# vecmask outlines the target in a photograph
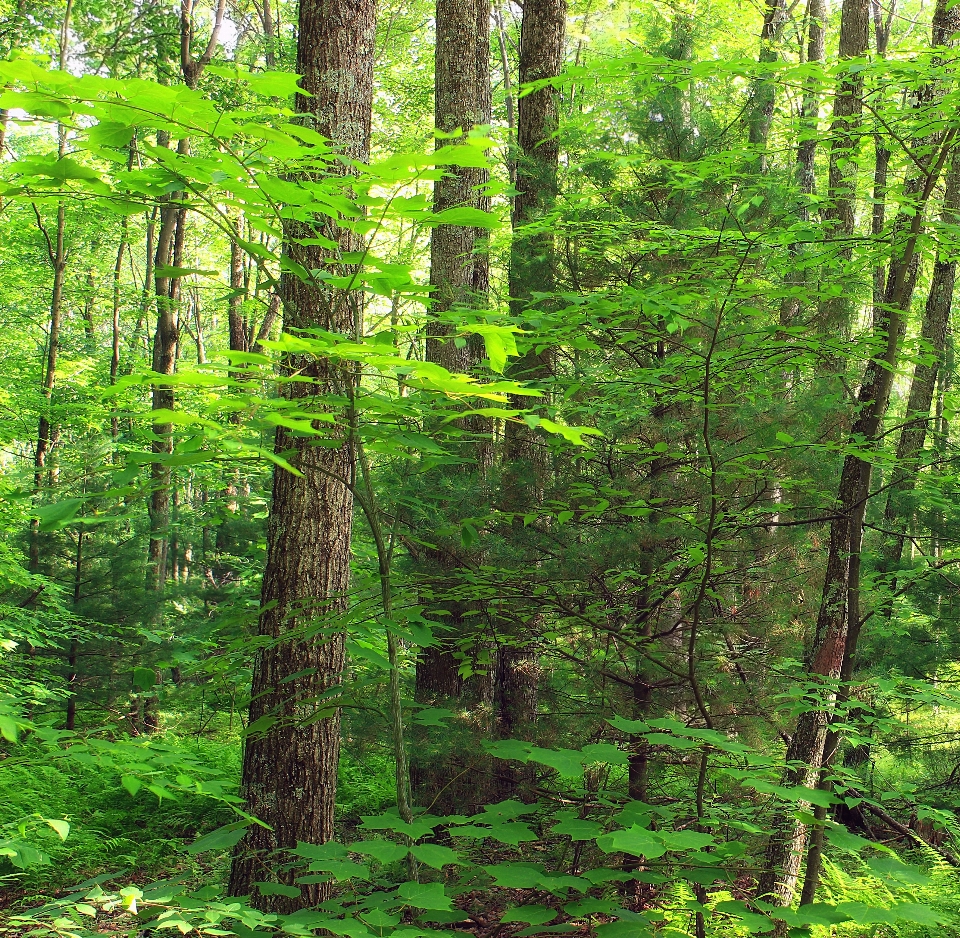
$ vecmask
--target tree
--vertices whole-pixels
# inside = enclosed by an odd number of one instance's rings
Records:
[[[274,475],[259,631],[265,640],[255,659],[241,786],[248,810],[271,827],[253,826],[235,852],[229,886],[232,895],[249,895],[257,881],[278,879],[290,886],[294,873],[276,873],[276,851],[294,847],[298,841],[322,843],[332,839],[340,742],[340,718],[335,699],[344,661],[344,638],[338,618],[346,607],[349,584],[355,450],[349,431],[331,448],[281,429],[277,429],[276,453],[287,455],[298,474],[278,468]],[[372,0],[306,0],[300,4],[297,69],[303,76],[297,107],[306,125],[328,137],[346,160],[368,160],[371,119],[375,14]],[[281,284],[285,330],[293,331],[318,327],[349,336],[356,333],[361,313],[359,292],[329,289],[286,273]],[[353,268],[337,258],[361,248],[357,233],[326,219],[322,225],[289,226],[286,245],[288,259],[310,272],[330,264],[345,274]],[[301,378],[284,386],[291,400],[332,393],[349,396],[352,379],[349,371],[325,361],[289,357],[284,364],[286,374]],[[281,910],[318,902],[326,890],[319,883],[302,888],[302,897],[263,894],[255,901],[263,907]],[[318,235],[338,245],[332,255],[315,243]],[[350,164],[344,161],[339,171],[348,174]]]

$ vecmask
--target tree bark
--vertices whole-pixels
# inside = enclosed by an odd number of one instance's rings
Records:
[[[762,73],[752,84],[748,106],[748,136],[753,163],[753,172],[764,174],[767,169],[766,149],[776,103],[776,84],[772,76]],[[773,65],[779,57],[775,47],[787,18],[785,0],[767,0],[760,37],[760,50],[758,60],[761,66]]]
[[[249,715],[251,732],[244,750],[241,789],[248,810],[271,827],[252,826],[235,851],[229,885],[231,895],[250,894],[258,880],[293,882],[294,872],[277,872],[277,851],[294,847],[298,841],[321,843],[333,838],[341,718],[335,701],[320,699],[338,691],[344,660],[344,638],[339,619],[346,606],[349,583],[355,453],[349,433],[335,446],[323,446],[280,428],[274,445],[303,473],[299,477],[279,468],[275,469],[259,632],[268,642],[259,650],[254,664]],[[298,70],[307,94],[297,96],[297,109],[350,160],[368,160],[372,102],[375,17],[373,0],[302,0],[299,11]],[[284,273],[281,285],[286,330],[318,327],[353,336],[361,320],[360,294],[331,290]],[[354,378],[329,362],[290,357],[284,364],[286,374],[299,372],[312,382],[285,383],[285,394],[301,398],[332,392],[349,393]],[[325,884],[303,885],[300,898],[258,895],[254,900],[258,907],[283,912],[321,901],[329,891]],[[331,256],[315,245],[298,244],[291,236],[300,232],[288,231],[286,250],[291,260],[311,271]],[[311,232],[336,241],[343,252],[360,250],[360,238],[322,216]]]
[[[826,237],[838,243],[835,254],[838,266],[848,278],[852,254],[851,237],[855,228],[856,170],[849,157],[857,145],[863,106],[863,76],[859,69],[845,71],[835,95],[830,134],[832,139],[829,161],[827,202],[824,214]],[[868,48],[870,20],[870,0],[843,0],[839,44],[840,60],[862,57]],[[829,332],[840,331],[847,335],[852,314],[849,298],[849,289],[843,289],[821,301],[819,313],[820,328]]]
[[[559,91],[548,86],[522,96],[517,103],[517,134],[516,191],[512,214],[513,237],[509,265],[510,311],[518,322],[528,317],[528,308],[535,293],[550,293],[556,288],[556,255],[553,231],[548,227],[538,227],[554,209],[558,192],[559,148]],[[497,714],[497,733],[501,738],[530,736],[536,723],[540,672],[534,641],[535,622],[529,622],[520,635],[515,624],[505,624],[498,653],[494,697]],[[549,474],[549,455],[541,435],[524,424],[508,421],[505,427],[501,508],[517,516],[541,504]],[[522,17],[518,85],[559,76],[564,61],[567,0],[525,0]],[[551,351],[530,349],[509,369],[511,378],[544,384],[553,373]],[[512,763],[502,763],[497,772],[501,797],[512,797],[527,776]],[[513,406],[526,407],[524,399],[514,399]],[[512,525],[517,536],[523,536],[520,524]]]
[[[417,802],[447,814],[466,803],[483,803],[482,772],[469,768],[477,753],[477,718],[482,726],[485,676],[478,675],[468,681],[470,701],[460,699],[465,689],[455,651],[479,621],[468,614],[473,605],[456,599],[440,598],[446,612],[439,645],[423,649],[416,666],[415,699],[431,706],[446,706],[457,699],[456,710],[469,712],[458,733],[444,732],[454,745],[440,753],[429,746],[427,730],[418,731],[419,741],[412,749],[411,778]],[[435,123],[443,134],[466,133],[491,122],[490,45],[490,0],[438,0],[436,9],[435,84]],[[475,373],[485,355],[481,337],[471,335],[460,348],[454,340],[456,307],[485,308],[489,287],[488,241],[484,229],[444,224],[433,229],[431,239],[431,316],[426,345],[427,359],[457,373]],[[484,189],[490,179],[487,168],[449,167],[434,186],[434,212],[463,207],[489,210],[490,200]],[[490,420],[470,416],[457,423],[468,435],[460,448],[459,482],[466,489],[472,474],[476,491],[491,465]],[[476,552],[441,542],[436,549],[423,549],[422,559],[441,594],[454,592],[465,566],[477,561]],[[438,139],[438,148],[462,143],[462,138]]]

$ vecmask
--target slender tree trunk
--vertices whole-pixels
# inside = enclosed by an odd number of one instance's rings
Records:
[[[919,141],[919,151],[929,153],[923,172],[904,183],[904,206],[893,226],[891,257],[885,284],[882,320],[875,322],[875,334],[884,347],[882,353],[867,363],[857,397],[857,413],[849,441],[860,449],[876,447],[886,414],[898,362],[906,312],[910,305],[917,268],[917,245],[926,209],[953,146],[954,130]],[[822,693],[829,695],[831,684],[841,677],[844,661],[852,660],[853,645],[859,634],[859,568],[864,516],[870,489],[872,462],[858,453],[845,457],[836,502],[836,518],[830,525],[830,540],[820,608],[808,668],[811,677],[823,679]],[[783,905],[791,902],[807,840],[807,825],[786,814],[776,819],[757,893]],[[820,701],[800,717],[787,754],[788,762],[801,767],[786,770],[785,785],[815,786],[823,762],[830,712]],[[960,11],[946,10],[946,0],[939,0],[934,16],[933,45],[941,45],[960,27]],[[931,86],[920,94],[929,103],[936,91]],[[856,599],[856,609],[850,610],[851,597]]]
[[[559,91],[548,86],[518,99],[516,186],[512,216],[513,236],[509,265],[510,306],[513,317],[522,321],[535,292],[551,293],[556,287],[556,254],[553,232],[549,230],[524,230],[552,213],[557,197],[560,148],[557,136],[559,117]],[[533,637],[536,623],[531,621],[520,635],[515,625],[506,625],[498,653],[495,694],[499,737],[530,736],[536,721],[540,670]],[[541,436],[524,423],[506,422],[503,456],[502,509],[517,516],[541,504],[549,474],[548,452]],[[519,84],[556,77],[562,69],[565,48],[566,0],[525,0],[521,25]],[[528,350],[511,368],[511,377],[543,384],[549,380],[553,370],[551,351]],[[524,778],[514,765],[503,764],[498,771],[501,796],[510,797]],[[521,524],[512,526],[517,536],[524,536]],[[516,406],[527,406],[518,399]]]
[[[122,268],[128,243],[128,219],[125,215],[121,222],[121,237],[118,245],[116,259],[113,271],[112,292],[110,381],[111,387],[117,383],[120,368],[121,324],[121,281]],[[111,408],[111,436],[115,445],[119,437],[119,419],[116,408]]]
[[[932,402],[945,355],[948,328],[955,287],[957,261],[947,251],[941,251],[935,261],[921,327],[921,343],[920,356],[915,365],[906,408],[906,417],[897,445],[895,468],[884,512],[884,526],[888,531],[903,525],[902,501],[915,487],[920,469],[921,457],[927,438]],[[956,224],[960,213],[960,161],[955,156],[951,170],[947,177],[942,220],[947,225]],[[904,533],[900,533],[883,544],[881,568],[891,571],[901,562],[905,540]],[[892,607],[888,602],[885,607],[889,615]],[[892,592],[897,588],[894,581],[890,586]]]
[[[76,638],[71,638],[68,645],[67,666],[67,682],[69,695],[67,699],[65,721],[65,729],[72,732],[76,726],[76,703],[78,684],[78,664],[79,644]],[[84,531],[82,526],[77,529],[77,541],[74,562],[73,607],[76,614],[81,598],[83,559]]]
[[[753,172],[763,174],[767,169],[766,149],[776,103],[776,82],[773,76],[764,72],[753,81],[748,104],[748,136],[753,163]],[[760,38],[760,50],[758,60],[761,67],[773,65],[778,59],[776,46],[787,17],[785,0],[767,0]]]
[[[438,0],[436,7],[435,88],[435,123],[441,133],[468,133],[491,122],[490,51],[490,0]],[[485,308],[489,286],[489,262],[485,230],[444,224],[433,229],[431,239],[431,317],[426,346],[427,359],[457,373],[475,373],[484,357],[484,345],[479,336],[470,336],[460,348],[455,341],[457,307]],[[454,648],[476,631],[477,617],[468,615],[474,604],[448,598],[439,599],[447,614],[437,631],[442,644],[424,649],[417,660],[415,697],[419,702],[443,707],[458,699],[457,710],[470,712],[464,732],[475,737],[477,716],[482,726],[483,683],[488,678],[477,676],[468,682],[473,700],[459,700],[465,689]],[[444,814],[457,809],[458,804],[483,802],[482,772],[469,768],[477,753],[475,738],[457,751],[437,753],[428,746],[428,733],[424,730],[412,751],[411,771],[416,801]],[[486,168],[452,167],[434,185],[434,211],[439,212],[461,207],[489,210],[490,198],[483,190],[490,178]],[[451,484],[462,485],[464,491],[481,488],[492,458],[489,419],[470,417],[458,422],[469,435],[459,450],[462,461]],[[440,594],[455,592],[465,566],[474,565],[480,558],[458,545],[442,543],[435,549],[425,549],[421,555]],[[463,141],[440,138],[438,148]]]
[[[34,454],[34,491],[40,492],[49,454],[58,434],[51,412],[56,381],[63,310],[63,295],[68,253],[65,244],[66,220],[64,203],[60,202],[57,207],[56,227],[52,238],[43,222],[39,209],[34,205],[37,223],[46,244],[48,258],[53,274],[46,355],[41,391],[43,399]],[[67,0],[60,36],[59,49],[59,66],[62,71],[66,68],[72,5],[72,0]],[[28,564],[32,573],[40,569],[40,534],[38,520],[31,523]],[[58,123],[58,156],[62,159],[66,152],[67,127]]]
[[[834,99],[830,136],[832,140],[829,161],[827,202],[824,217],[827,238],[835,242],[836,269],[844,271],[843,278],[849,277],[852,254],[852,236],[855,229],[856,170],[850,158],[858,143],[860,123],[863,107],[863,79],[861,70],[856,68],[844,73]],[[862,57],[868,48],[870,21],[870,0],[843,0],[839,44],[840,60]],[[823,331],[848,333],[851,324],[852,310],[849,300],[849,285],[845,280],[844,289],[820,302],[819,323]]]
[[[800,139],[797,149],[797,170],[800,196],[797,209],[799,221],[809,223],[811,218],[810,205],[812,196],[816,190],[816,155],[818,143],[819,116],[821,96],[821,83],[816,77],[810,77],[805,81],[800,118]],[[825,20],[827,15],[826,0],[808,0],[805,20],[807,28],[807,42],[801,58],[806,62],[822,64],[825,58]],[[785,327],[793,323],[800,311],[803,286],[807,278],[806,271],[790,271],[790,280],[797,286],[797,292],[790,295],[781,303],[780,322]],[[789,251],[792,263],[796,264],[802,249],[798,244],[790,244]]]
[[[298,841],[321,843],[333,838],[341,718],[336,703],[319,699],[338,690],[344,659],[344,639],[339,617],[346,607],[349,582],[355,452],[349,433],[337,447],[323,446],[279,429],[275,449],[286,454],[303,475],[275,469],[259,632],[271,641],[257,653],[253,671],[249,735],[245,745],[241,789],[248,810],[271,827],[252,826],[235,851],[229,886],[231,895],[249,894],[257,881],[280,879],[291,885],[294,873],[278,871],[277,851],[294,847]],[[373,0],[302,0],[299,11],[298,71],[308,95],[297,97],[297,108],[350,159],[368,160],[372,102],[375,13]],[[298,280],[287,272],[281,282],[286,329],[320,328],[355,336],[362,319],[361,297]],[[287,394],[301,398],[332,391],[349,395],[354,378],[329,362],[290,358],[283,366],[288,373],[300,371],[316,383],[286,383]],[[329,891],[323,884],[303,885],[300,898],[261,895],[253,900],[261,907],[283,912],[320,901]],[[323,218],[312,231],[337,242],[342,252],[359,250],[360,237]],[[330,256],[314,245],[302,245],[290,237],[286,249],[292,260],[310,270],[318,267]],[[319,636],[304,637],[302,630],[322,626]],[[302,227],[287,233],[292,236],[305,233]]]

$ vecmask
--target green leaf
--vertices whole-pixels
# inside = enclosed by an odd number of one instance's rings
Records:
[[[623,852],[631,855],[648,859],[655,859],[661,857],[667,852],[667,848],[656,836],[653,832],[634,824],[632,827],[605,835],[597,839],[597,846],[606,853],[617,852]]]
[[[442,869],[443,865],[460,863],[460,855],[452,849],[446,846],[431,844],[422,844],[412,847],[411,851],[416,858],[422,862],[437,869]]]
[[[497,886],[525,889],[535,888],[540,885],[544,877],[544,873],[542,867],[538,865],[521,863],[500,863],[500,864],[482,867],[493,877]]]
[[[845,827],[839,826],[828,827],[825,834],[829,842],[834,846],[841,850],[853,852],[858,852],[866,847],[875,846],[873,841],[850,832]]]
[[[598,938],[649,938],[654,934],[650,926],[636,921],[617,920],[617,921],[595,926],[594,930]]]
[[[557,910],[549,907],[537,905],[515,907],[507,910],[501,917],[501,922],[521,922],[533,925],[543,925],[553,920],[558,914]]]
[[[656,835],[671,851],[700,850],[707,846],[711,846],[716,842],[710,834],[688,830],[680,831],[656,831]]]
[[[278,895],[293,898],[301,898],[301,890],[297,887],[284,884],[264,882],[254,882],[253,885],[256,886],[261,895],[266,896]]]
[[[568,819],[553,826],[552,832],[556,834],[565,834],[575,841],[583,841],[594,840],[603,833],[602,825],[594,821],[577,819]]]
[[[247,820],[226,825],[200,838],[186,848],[188,853],[194,855],[211,850],[217,850],[231,848],[241,840],[250,824]]]
[[[409,848],[384,840],[366,840],[349,844],[349,851],[372,857],[382,863],[391,863],[399,860],[406,856]]]
[[[495,215],[478,209],[466,206],[461,206],[428,215],[424,223],[430,226],[449,225],[493,229],[500,226],[500,221]]]
[[[57,833],[61,840],[66,840],[70,830],[70,824],[64,820],[56,819],[49,819],[45,818],[45,823],[53,829]]]
[[[80,498],[70,498],[35,509],[33,513],[39,520],[39,527],[41,531],[53,531],[65,526],[75,518],[83,503]]]
[[[452,910],[452,900],[445,892],[443,884],[438,882],[430,883],[421,883],[407,882],[400,885],[398,889],[398,894],[407,904],[418,908],[430,910]]]
[[[94,146],[103,146],[120,148],[125,147],[129,144],[133,134],[133,126],[109,120],[100,122],[87,131],[87,141]]]
[[[922,872],[918,867],[903,862],[898,859],[890,857],[874,857],[866,860],[867,867],[880,879],[886,882],[902,883],[912,885],[927,885],[931,879],[929,875]]]
[[[157,684],[156,673],[153,668],[138,667],[133,668],[133,676],[132,678],[134,686],[140,690],[145,691],[151,690]]]
[[[137,777],[129,775],[123,775],[121,778],[121,784],[128,792],[131,796],[135,796],[142,787],[142,782]]]

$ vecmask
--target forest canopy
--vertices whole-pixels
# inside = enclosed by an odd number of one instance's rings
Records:
[[[960,6],[946,0],[669,0],[226,0],[106,4],[96,0],[0,0],[0,910],[0,934],[68,938],[162,930],[241,938],[520,938],[567,933],[589,938],[745,936],[924,936],[960,934],[960,520],[953,309],[960,234]]]

